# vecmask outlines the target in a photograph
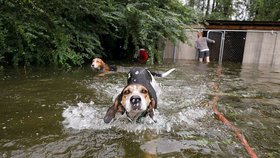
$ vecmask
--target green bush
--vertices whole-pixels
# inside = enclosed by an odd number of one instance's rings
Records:
[[[196,22],[194,19],[198,19],[194,15],[192,11],[185,7],[179,2],[175,0],[166,0],[162,1],[148,0],[133,0],[129,1],[117,0],[108,0],[104,1],[94,0],[82,0],[78,1],[74,0],[53,0],[49,1],[39,0],[18,0],[12,1],[0,0],[0,45],[1,49],[0,56],[0,65],[55,65],[64,67],[75,66],[80,66],[95,56],[105,56],[110,57],[115,50],[109,51],[112,48],[117,48],[120,46],[125,54],[138,51],[141,46],[149,50],[150,56],[154,56],[155,53],[159,52],[157,46],[160,39],[175,41],[178,40],[185,41],[186,37],[184,30],[187,25]]]

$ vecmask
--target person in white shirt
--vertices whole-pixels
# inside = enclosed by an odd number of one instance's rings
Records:
[[[195,46],[197,50],[198,48],[199,53],[198,58],[199,56],[199,62],[203,62],[203,59],[205,59],[205,62],[209,63],[210,62],[209,55],[209,51],[208,42],[211,43],[215,43],[215,41],[211,39],[204,37],[203,38],[203,34],[202,32],[198,32],[197,35],[197,40],[195,41],[196,45]]]

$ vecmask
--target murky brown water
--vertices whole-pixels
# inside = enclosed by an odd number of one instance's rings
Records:
[[[223,64],[220,74],[217,74],[217,64],[198,64],[194,62],[186,62],[182,61],[175,64],[168,64],[153,66],[151,70],[164,71],[176,66],[177,71],[165,78],[155,78],[161,85],[161,91],[159,95],[159,103],[156,118],[158,122],[154,124],[148,117],[142,124],[127,123],[126,119],[121,117],[111,124],[105,124],[102,119],[107,109],[112,103],[113,98],[121,91],[126,82],[126,74],[122,73],[110,74],[104,77],[96,77],[97,73],[92,71],[89,67],[68,71],[56,70],[48,68],[16,69],[7,69],[0,72],[0,129],[1,133],[0,148],[0,157],[111,157],[193,157],[248,157],[247,153],[232,131],[221,122],[216,120],[208,103],[216,95],[220,95],[219,110],[240,129],[253,149],[259,157],[280,157],[280,68],[275,68],[253,65]],[[216,83],[221,87],[218,94],[213,92],[212,87]]]

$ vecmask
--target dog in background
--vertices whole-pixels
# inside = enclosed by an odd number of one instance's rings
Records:
[[[115,72],[117,71],[117,67],[115,66],[111,66],[105,63],[102,59],[98,58],[94,58],[92,61],[91,67],[93,70],[97,70],[102,73],[98,76],[103,76],[107,73],[111,72]]]
[[[126,114],[129,120],[139,122],[142,117],[151,116],[149,117],[155,122],[157,121],[153,119],[154,114],[154,109],[157,109],[157,96],[155,88],[158,86],[153,76],[164,77],[168,75],[176,69],[174,68],[162,74],[153,72],[145,68],[139,67],[134,67],[129,71],[127,80],[127,84],[116,98],[112,106],[108,108],[104,118],[104,123],[110,123],[115,117],[116,113]]]

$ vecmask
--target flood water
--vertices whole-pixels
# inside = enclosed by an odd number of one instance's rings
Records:
[[[219,95],[218,108],[244,135],[250,145],[259,157],[280,157],[280,68],[274,68],[267,66],[228,64],[224,63],[221,67],[215,64],[199,64],[195,62],[180,61],[174,64],[170,63],[150,67],[153,71],[162,72],[174,67],[176,71],[164,78],[155,78],[162,88],[158,93],[159,101],[155,116],[157,123],[153,122],[150,118],[146,118],[140,123],[131,123],[123,116],[118,116],[116,121],[109,124],[103,123],[103,118],[108,107],[112,105],[113,100],[126,84],[126,73],[113,73],[99,78],[97,73],[86,67],[67,71],[48,68],[6,69],[0,72],[0,131],[1,136],[0,145],[0,157],[98,157],[102,158],[119,157],[129,158],[136,157],[177,157],[234,157],[243,158],[248,157],[246,151],[233,132],[220,121],[216,119],[209,104],[215,95]],[[219,92],[213,90],[213,84],[219,84]],[[127,67],[132,65],[122,65]]]

